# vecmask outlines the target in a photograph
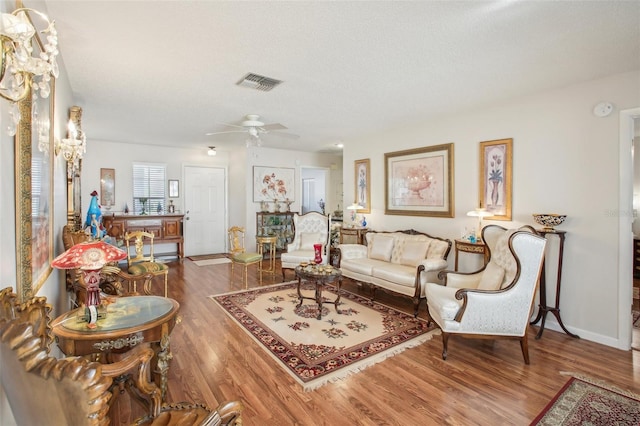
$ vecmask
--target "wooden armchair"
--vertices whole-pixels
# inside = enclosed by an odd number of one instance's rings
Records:
[[[186,403],[161,405],[160,389],[148,379],[153,350],[143,344],[130,351],[118,362],[107,364],[93,362],[81,357],[70,357],[59,359],[48,356],[51,341],[51,332],[49,314],[51,308],[43,297],[35,298],[21,305],[17,304],[17,297],[10,287],[0,291],[0,358],[2,362],[0,378],[17,424],[22,425],[110,425],[109,412],[114,388],[119,386],[116,382],[124,383],[138,401],[144,402],[149,411],[147,415],[135,422],[142,425],[230,425],[241,424],[242,403],[238,401],[225,403],[212,410],[203,405]]]

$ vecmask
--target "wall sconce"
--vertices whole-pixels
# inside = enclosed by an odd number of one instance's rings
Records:
[[[32,87],[32,96],[46,98],[50,95],[50,83],[51,77],[58,78],[58,68],[56,60],[58,53],[58,45],[57,32],[54,25],[43,13],[27,8],[18,8],[13,12],[0,14],[0,96],[13,103],[10,109],[9,113],[15,126],[8,126],[9,135],[13,136],[20,120],[20,115],[16,103],[24,98]],[[37,34],[30,16],[39,16],[46,24],[46,28],[41,31],[45,40],[44,44]],[[34,57],[33,47],[35,43],[41,48]]]
[[[482,221],[483,217],[489,217],[494,215],[490,212],[489,212],[482,208],[478,208],[474,210],[467,212],[467,216],[476,217],[478,217],[478,228],[476,232],[476,239],[477,241],[481,241]]]
[[[82,158],[84,153],[86,153],[86,137],[81,128],[81,122],[82,108],[76,106],[72,106],[69,111],[70,120],[69,118],[67,138],[61,140],[57,140],[55,146],[55,154],[57,155],[61,154],[66,161],[68,166],[68,174],[72,175],[76,168],[79,167],[79,162]]]
[[[208,155],[211,156],[215,156],[217,153],[216,149],[215,151],[215,146],[210,146],[207,152]]]

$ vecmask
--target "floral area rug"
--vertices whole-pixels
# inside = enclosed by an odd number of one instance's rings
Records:
[[[344,378],[369,366],[426,341],[439,332],[434,326],[428,327],[427,322],[355,294],[342,290],[338,314],[333,303],[323,304],[321,320],[317,319],[318,307],[314,300],[304,299],[302,305],[298,308],[297,281],[214,296],[209,296],[251,336],[308,392],[329,382]],[[336,287],[326,285],[321,296],[328,301],[336,300]],[[314,297],[315,291],[313,284],[303,283],[301,289],[303,296]]]
[[[568,426],[579,425],[631,425],[636,426],[640,424],[640,396],[614,387],[603,382],[582,376],[578,376],[570,379],[559,392],[530,425]]]

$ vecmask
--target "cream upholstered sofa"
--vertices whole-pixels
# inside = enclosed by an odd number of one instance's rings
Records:
[[[371,284],[373,288],[373,298],[377,288],[411,297],[414,304],[414,315],[417,316],[420,300],[425,297],[424,289],[427,282],[438,282],[438,273],[447,267],[447,257],[453,243],[449,240],[431,236],[414,230],[391,232],[368,232],[365,237],[367,245],[349,244],[339,244],[338,266],[341,270],[344,277],[348,277],[357,281]]]

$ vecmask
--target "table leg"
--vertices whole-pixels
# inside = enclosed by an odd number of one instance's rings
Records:
[[[323,287],[322,283],[316,282],[315,283],[315,294],[316,302],[318,305],[318,312],[317,319],[319,320],[321,319],[323,302],[322,297],[322,287]]]
[[[296,307],[300,307],[301,306],[303,301],[303,297],[300,290],[301,284],[301,279],[300,277],[298,278],[297,289],[298,299],[299,301]]]
[[[170,340],[168,330],[165,329],[166,323],[163,327],[163,332],[160,344],[160,349],[157,355],[157,362],[156,371],[160,376],[161,401],[164,402],[167,388],[168,378],[169,362],[173,357],[170,351]]]
[[[337,296],[334,302],[335,307],[336,311],[338,314],[342,314],[341,310],[338,308],[341,296],[340,290],[341,290],[342,279],[340,279],[338,280],[337,289]]]

